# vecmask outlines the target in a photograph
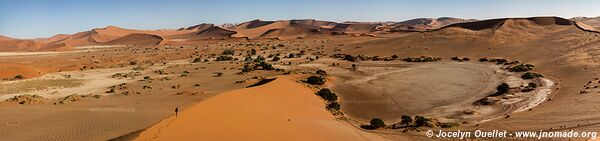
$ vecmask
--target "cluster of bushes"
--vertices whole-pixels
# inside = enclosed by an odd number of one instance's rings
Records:
[[[322,88],[324,89],[321,89],[315,94],[321,97],[323,99],[330,102],[334,102],[337,101],[338,98],[336,94],[332,92],[328,89],[326,88]]]
[[[523,79],[531,79],[541,77],[543,77],[543,75],[538,73],[531,72],[527,72],[520,77]]]
[[[521,64],[511,67],[509,67],[508,70],[512,72],[524,72],[528,71],[533,70],[534,65],[528,64]]]
[[[232,61],[235,59],[231,56],[227,56],[223,55],[218,57],[217,56],[216,61]]]
[[[256,70],[270,70],[283,71],[282,69],[278,69],[274,68],[271,64],[264,62],[260,62],[258,63],[248,63],[243,66],[240,73],[247,73]]]
[[[470,61],[470,59],[465,57],[463,58],[456,57],[452,57],[451,60],[460,62],[469,61]]]
[[[408,62],[433,62],[442,60],[442,58],[436,57],[422,56],[420,57],[409,57],[402,59],[403,61]]]
[[[361,125],[360,127],[364,129],[371,130],[378,129],[376,128],[381,128],[386,126],[384,121],[378,118],[374,118],[370,120],[369,125]]]
[[[319,96],[326,101],[327,105],[326,104],[326,109],[330,110],[334,115],[336,114],[332,111],[339,111],[341,107],[341,105],[337,102],[338,98],[337,95],[330,90],[326,88],[322,88],[324,89],[320,89],[318,92],[314,93]]]
[[[367,60],[374,61],[390,61],[395,60],[399,58],[397,55],[393,55],[388,57],[372,56],[368,56],[362,55],[354,56],[347,54],[336,54],[332,55],[333,58],[337,58],[343,60],[354,62],[359,61],[369,61]]]
[[[309,76],[305,82],[309,84],[316,85],[321,85],[325,83],[325,78],[324,78],[320,76],[310,76],[310,78]]]
[[[227,49],[223,51],[221,55],[234,55],[235,53],[235,51],[231,49]]]
[[[459,126],[459,124],[450,122],[446,123],[442,123],[435,121],[430,118],[427,118],[423,116],[415,116],[414,118],[408,115],[402,115],[401,117],[401,121],[398,123],[391,125],[391,129],[396,129],[410,127],[420,127],[424,126],[431,127],[439,126],[443,128],[447,128]],[[386,127],[386,125],[383,120],[382,120],[378,118],[374,118],[370,121],[370,125],[361,125],[361,128],[369,130],[373,130],[379,128]]]
[[[486,58],[480,58],[479,61],[482,62],[495,62],[497,64],[504,64],[508,62],[508,60],[507,59],[499,58],[488,58],[490,59]]]

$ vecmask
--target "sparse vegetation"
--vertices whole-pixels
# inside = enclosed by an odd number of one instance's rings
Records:
[[[234,60],[234,58],[230,56],[226,56],[222,55],[224,56],[220,56],[216,58],[216,61],[230,61]]]
[[[531,79],[541,77],[543,77],[543,75],[538,73],[531,72],[527,72],[520,77],[523,79]]]
[[[328,101],[332,102],[337,101],[338,98],[336,94],[332,92],[328,89],[326,88],[322,88],[324,89],[321,89],[315,94],[319,96],[323,99],[327,101]]]
[[[377,128],[385,127],[385,125],[384,121],[378,118],[374,118],[368,122],[371,124],[367,125],[361,125],[361,128],[369,130],[379,129]]]
[[[317,76],[310,76],[305,82],[309,84],[316,85],[321,85],[325,83],[325,79],[323,77]]]
[[[528,64],[520,64],[518,65],[517,65],[513,67],[508,68],[509,71],[514,72],[524,72],[528,71],[533,70],[534,65]]]
[[[25,77],[24,76],[19,74],[19,75],[14,76],[15,79],[24,79]]]
[[[227,49],[223,50],[223,51],[221,55],[234,55],[235,53],[235,51],[231,49]]]
[[[329,103],[326,107],[328,109],[336,110],[340,110],[340,104],[339,103],[334,101],[334,102]]]
[[[494,94],[493,95],[493,96],[497,96],[502,95],[508,93],[509,89],[510,91],[510,87],[507,83],[503,83],[501,84],[498,86],[497,86],[496,90],[497,88],[497,92]]]
[[[423,56],[419,57],[409,57],[402,59],[403,61],[408,62],[431,62],[440,61],[441,59],[442,58],[434,57]]]

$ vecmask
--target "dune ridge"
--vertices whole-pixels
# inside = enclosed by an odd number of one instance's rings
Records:
[[[324,107],[322,100],[314,95],[314,91],[292,80],[286,76],[280,76],[276,80],[260,86],[231,91],[216,96],[186,109],[177,116],[172,116],[149,128],[142,132],[136,140],[258,140],[328,140],[385,140],[378,135],[363,132],[341,121],[337,121]]]

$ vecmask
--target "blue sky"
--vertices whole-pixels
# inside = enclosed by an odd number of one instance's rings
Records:
[[[576,16],[600,16],[600,1],[596,0],[480,0],[331,0],[300,0],[286,1],[264,0],[260,1],[236,0],[106,0],[0,0],[0,35],[18,38],[28,38],[47,37],[57,34],[70,34],[91,29],[113,25],[126,28],[145,29],[157,29],[185,27],[201,23],[238,23],[255,19],[269,20],[286,19],[301,19],[308,18],[341,22],[346,21],[400,21],[423,17],[452,17],[482,19],[508,17],[557,16],[569,18]]]

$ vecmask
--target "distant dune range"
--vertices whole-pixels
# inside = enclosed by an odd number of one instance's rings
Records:
[[[99,45],[151,45],[166,44],[171,41],[190,40],[238,38],[257,39],[265,38],[268,39],[289,39],[314,36],[325,36],[351,34],[374,33],[387,33],[401,31],[423,31],[431,29],[436,29],[450,24],[463,22],[474,21],[455,18],[441,18],[437,19],[425,18],[420,18],[402,22],[347,22],[341,23],[309,19],[297,20],[287,20],[269,21],[253,20],[235,25],[231,24],[217,25],[205,23],[184,28],[177,29],[155,30],[143,30],[127,29],[114,26],[109,26],[71,34],[59,34],[48,38],[26,39],[16,39],[4,36],[0,36],[0,51],[54,51],[69,50],[76,46]]]
[[[356,35],[361,36],[365,35],[374,36],[398,32],[432,31],[444,28],[458,28],[472,30],[474,31],[488,29],[492,32],[499,30],[508,32],[512,29],[520,31],[524,25],[530,24],[545,25],[574,25],[583,30],[590,31],[598,31],[597,29],[600,25],[600,17],[593,18],[579,17],[568,19],[553,17],[511,18],[493,19],[480,21],[472,19],[464,19],[445,17],[435,19],[431,18],[421,18],[398,22],[345,22],[341,23],[309,19],[295,20],[283,20],[271,21],[253,20],[235,25],[231,24],[227,24],[219,26],[205,23],[192,26],[186,28],[159,30],[144,30],[126,29],[114,26],[108,26],[104,28],[98,28],[69,35],[65,34],[59,34],[48,38],[26,39],[16,39],[4,36],[0,36],[0,51],[54,51],[69,50],[76,46],[99,45],[156,45],[189,40],[221,39],[234,38],[257,39],[290,39],[317,36]]]

